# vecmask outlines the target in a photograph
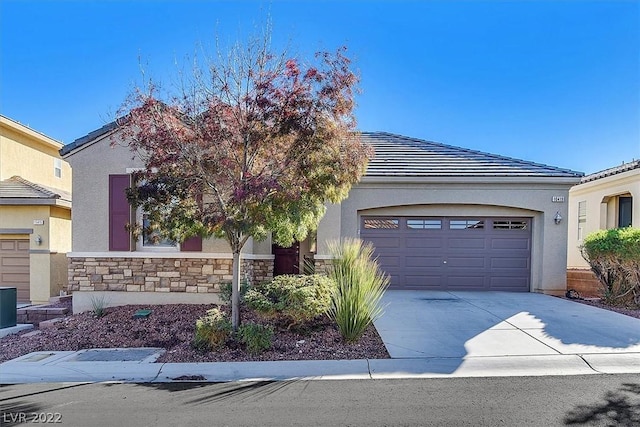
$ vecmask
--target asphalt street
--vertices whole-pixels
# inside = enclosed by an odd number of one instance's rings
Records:
[[[27,384],[0,386],[0,425],[5,426],[31,424],[55,424],[63,426],[250,426],[383,426],[415,425],[420,426],[534,426],[593,425],[640,426],[640,375],[601,375],[536,377],[370,380],[190,383],[123,384],[119,383],[67,384]]]

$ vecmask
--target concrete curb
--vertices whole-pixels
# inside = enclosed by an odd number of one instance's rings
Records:
[[[159,383],[188,381],[203,382],[260,381],[375,379],[439,378],[580,375],[623,373],[640,373],[640,353],[624,354],[558,355],[526,356],[450,358],[386,359],[248,362],[186,363],[152,363],[140,361],[80,362],[72,360],[78,352],[49,352],[50,356],[39,361],[32,353],[30,361],[27,356],[0,364],[0,384],[56,382],[110,382]]]

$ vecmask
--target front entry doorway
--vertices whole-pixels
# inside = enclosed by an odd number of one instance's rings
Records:
[[[286,248],[274,244],[272,247],[272,251],[275,257],[274,262],[274,276],[286,274],[299,274],[300,270],[299,266],[300,260],[300,242],[296,242],[291,246]]]

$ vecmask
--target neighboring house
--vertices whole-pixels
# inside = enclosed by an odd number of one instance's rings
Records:
[[[630,226],[640,228],[640,160],[636,160],[583,177],[579,184],[571,188],[569,193],[568,242],[568,273],[568,289],[574,289],[585,295],[597,295],[599,286],[596,278],[591,272],[588,264],[581,255],[580,247],[585,237],[592,232],[603,229],[620,228]]]
[[[18,302],[29,303],[44,303],[67,287],[67,254],[71,249],[71,197],[72,175],[70,165],[60,157],[59,151],[63,144],[6,117],[0,115],[0,286],[16,287]]]
[[[244,279],[248,281],[266,280],[275,274],[301,271],[306,260],[312,260],[321,272],[330,260],[327,241],[355,236],[374,243],[382,268],[391,275],[391,287],[397,289],[479,290],[525,291],[561,294],[566,290],[566,254],[567,230],[566,219],[569,188],[580,181],[581,173],[504,157],[386,133],[365,133],[361,137],[375,148],[376,154],[361,182],[353,187],[348,198],[339,205],[330,205],[314,236],[289,248],[275,247],[269,240],[262,242],[249,241],[243,252]],[[110,124],[62,148],[61,153],[73,166],[75,195],[73,239],[73,251],[70,255],[69,284],[74,293],[74,304],[86,309],[95,291],[110,291],[107,297],[112,304],[144,302],[216,301],[219,284],[231,280],[231,253],[226,242],[214,239],[194,239],[182,245],[173,245],[169,242],[154,244],[143,237],[136,241],[125,231],[125,224],[135,219],[144,220],[143,212],[131,212],[123,191],[130,184],[130,173],[143,165],[123,143],[110,144],[119,137],[115,125]]]

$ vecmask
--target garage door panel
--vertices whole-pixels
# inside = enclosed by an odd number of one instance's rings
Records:
[[[465,250],[478,249],[484,249],[486,244],[485,237],[463,238],[459,238],[457,237],[448,239],[447,244],[448,249],[461,249]]]
[[[376,236],[375,240],[372,241],[375,247],[380,249],[389,248],[398,248],[400,245],[400,239],[397,237],[384,237]]]
[[[382,269],[392,277],[391,286],[398,289],[479,290],[511,290],[530,291],[531,223],[530,218],[488,218],[396,217],[397,218],[372,219],[372,225],[393,220],[394,228],[361,228],[361,237],[373,243]],[[443,226],[430,228],[436,222]]]
[[[419,238],[407,237],[405,240],[405,247],[410,248],[440,249],[444,248],[444,239],[438,237],[434,237],[427,236]]]
[[[18,267],[29,266],[29,258],[23,257],[5,256],[4,255],[0,261],[3,268],[4,267]]]
[[[464,257],[448,256],[447,259],[447,268],[468,268],[481,269],[485,267],[485,257]]]
[[[6,240],[0,240],[0,286],[17,288],[17,298],[18,302],[30,302],[30,286],[29,239],[8,239]]]
[[[526,238],[515,237],[517,238],[496,238],[492,239],[491,244],[491,249],[522,249],[529,250],[530,240]]]
[[[441,256],[432,256],[434,257],[427,256],[423,257],[414,256],[410,257],[405,257],[405,267],[409,268],[413,267],[417,267],[427,269],[430,267],[434,267],[438,269],[442,266],[443,261]]]
[[[525,269],[529,268],[529,258],[523,258],[492,258],[490,265],[492,270],[505,269]]]

